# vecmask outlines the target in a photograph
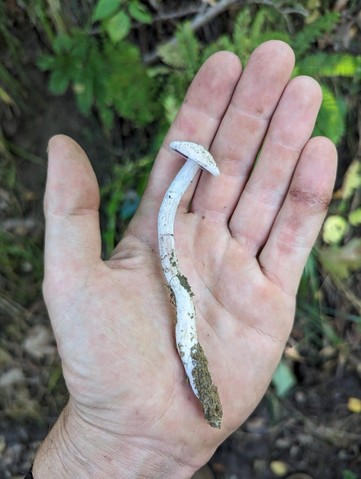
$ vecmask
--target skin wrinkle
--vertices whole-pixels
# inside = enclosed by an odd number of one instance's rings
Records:
[[[116,435],[112,430],[103,429],[103,431],[112,436],[117,437],[123,437],[127,444],[130,438],[134,442],[141,442],[143,450],[147,450],[151,452],[157,456],[161,459],[166,455],[173,464],[173,462],[182,468],[186,467],[187,468],[190,466],[181,459],[172,455],[166,451],[161,449],[159,450],[153,449],[151,450],[146,447],[146,438],[140,435],[136,436],[134,433],[129,435],[125,434]],[[88,424],[94,431],[100,427],[92,423],[86,418],[78,408],[76,408],[77,412],[84,422]],[[169,466],[162,468],[161,472],[157,471],[157,477],[161,478],[165,478],[169,477]],[[152,475],[135,475],[134,478],[145,477],[143,478],[152,479],[154,476],[151,471],[148,473]],[[98,444],[97,440],[92,435],[91,440],[92,447],[97,448]],[[103,457],[108,459],[109,463],[113,459],[104,451]],[[89,465],[81,455],[77,457],[84,463],[84,467],[85,466]],[[72,445],[78,453],[77,445],[72,442]],[[128,472],[132,472],[127,469],[127,465],[124,463],[124,470],[128,470]]]
[[[298,225],[292,227],[292,221],[290,221],[291,226],[286,230],[288,231],[283,230],[279,233],[276,245],[284,251],[288,251],[288,254],[294,254],[294,250],[310,250],[314,243],[314,240],[305,241],[301,231],[299,231]],[[292,247],[289,246],[291,240],[292,242]]]
[[[194,214],[198,216],[201,220],[205,220],[206,219],[211,222],[217,224],[223,225],[226,223],[227,215],[215,210],[203,208],[199,208],[191,210],[190,214]]]
[[[289,144],[284,143],[281,141],[275,139],[277,135],[272,134],[271,130],[267,137],[267,144],[263,147],[273,146],[271,145],[279,146],[284,149],[288,151],[290,151],[299,155],[301,154],[302,148],[298,146],[293,146]]]
[[[202,317],[203,319],[204,324],[208,325],[213,334],[213,339],[215,339],[219,347],[222,347],[222,344],[220,338],[219,340],[218,332],[215,325],[213,325],[211,321],[208,319],[208,315],[207,315],[203,313],[199,303],[195,303],[197,304],[197,316],[198,318]],[[211,297],[213,295],[207,285],[203,282],[202,283],[202,284],[204,288]],[[202,348],[203,347],[207,358],[209,355],[206,346],[205,349],[203,344]],[[200,344],[202,344],[206,341],[203,341],[202,334],[200,334]],[[202,330],[204,331],[204,326],[203,324]],[[220,304],[218,300],[216,304]]]
[[[261,269],[263,273],[268,279],[271,282],[281,289],[281,290],[293,300],[295,296],[295,291],[288,290],[277,275],[273,273],[262,264],[262,261],[260,257],[258,260]]]
[[[221,162],[222,162],[222,173],[223,177],[227,177],[242,180],[243,184],[248,180],[249,176],[249,168],[246,168],[247,165],[245,165],[244,160],[238,159],[240,160],[232,160],[227,158],[223,158]],[[230,166],[236,166],[238,165],[242,167],[247,171],[244,173],[238,173],[230,171],[227,171],[225,167]]]
[[[73,209],[69,208],[69,211],[64,211],[60,214],[55,211],[50,211],[50,207],[43,211],[45,212],[44,213],[47,218],[62,219],[66,219],[79,216],[94,216],[98,218],[99,218],[99,210],[98,208],[94,209],[90,208],[79,208]]]
[[[250,324],[246,322],[242,319],[242,316],[239,316],[236,321],[236,325],[239,326],[240,322],[246,329],[249,329],[266,338],[272,340],[272,342],[281,343],[285,342],[283,338],[278,338],[277,336],[273,336],[272,334],[262,330],[262,329],[256,327],[252,324]],[[215,295],[214,298],[221,309],[224,309],[228,314],[232,319],[233,317],[233,313],[229,311],[229,310],[223,302]],[[248,269],[252,269],[251,267]],[[210,324],[208,321],[206,322]],[[294,295],[291,296],[294,297]],[[214,329],[213,326],[212,329]]]
[[[191,113],[192,112],[196,112],[196,113],[206,117],[206,118],[216,122],[218,123],[221,119],[224,116],[222,115],[218,116],[209,114],[200,108],[193,105],[191,105],[187,103],[187,104],[184,105],[185,109],[189,109]],[[178,136],[177,139],[178,140],[179,140]]]
[[[235,152],[236,157],[232,158],[229,156],[217,155],[213,155],[216,157],[218,166],[223,179],[238,180],[238,184],[239,194],[241,194],[241,190],[248,179],[250,175],[250,169],[248,162],[243,158],[239,158],[239,154]],[[217,181],[218,178],[211,178],[210,181]]]
[[[261,202],[263,206],[270,208],[271,210],[275,207],[279,207],[284,199],[284,192],[275,190],[271,187],[266,187],[262,185],[258,188],[254,185],[250,185],[247,183],[242,193],[244,195],[246,194],[257,199],[257,201]]]
[[[265,109],[261,109],[259,112],[257,108],[254,109],[259,113],[257,114],[250,112],[252,111],[247,111],[247,110],[238,105],[237,105],[235,101],[233,101],[229,106],[233,108],[237,111],[236,112],[241,114],[241,116],[245,116],[249,118],[251,118],[263,123],[268,123],[271,117],[272,117],[273,111],[271,111],[269,115],[264,115],[262,114],[264,110]]]
[[[245,232],[241,233],[234,231],[230,228],[230,232],[231,236],[239,245],[241,247],[251,256],[256,256],[263,245],[263,242],[261,243],[256,240],[251,238],[251,237],[246,235]]]

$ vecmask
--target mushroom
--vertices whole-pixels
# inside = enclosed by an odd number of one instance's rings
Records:
[[[202,146],[196,143],[185,141],[172,141],[169,147],[181,154],[187,160],[174,179],[165,194],[159,211],[158,222],[158,238],[161,264],[168,284],[174,295],[176,310],[176,325],[175,332],[177,349],[193,392],[199,400],[202,406],[205,419],[212,427],[220,428],[222,420],[222,408],[217,388],[213,383],[208,367],[208,362],[197,336],[196,317],[196,310],[192,299],[194,295],[187,279],[180,269],[175,250],[174,229],[175,216],[180,200],[201,167],[215,176],[219,176],[219,171],[211,154]]]

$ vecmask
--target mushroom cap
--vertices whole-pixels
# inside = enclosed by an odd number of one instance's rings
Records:
[[[169,144],[170,148],[179,153],[184,157],[193,161],[197,163],[201,167],[215,176],[219,176],[219,170],[213,157],[208,150],[207,150],[201,145],[193,142],[185,141],[174,141]]]

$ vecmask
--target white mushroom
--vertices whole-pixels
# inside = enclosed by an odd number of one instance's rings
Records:
[[[222,420],[222,408],[217,388],[213,383],[208,367],[208,362],[201,346],[198,341],[196,323],[196,310],[192,299],[194,295],[186,277],[180,270],[175,250],[174,231],[174,225],[176,212],[181,199],[186,190],[201,167],[215,176],[219,175],[219,170],[211,154],[201,145],[185,141],[175,141],[170,143],[170,147],[188,159],[174,179],[166,192],[161,205],[158,218],[158,238],[161,264],[169,286],[173,292],[176,305],[176,345],[190,383],[194,393],[200,401],[202,405],[204,417],[212,427],[220,428]]]

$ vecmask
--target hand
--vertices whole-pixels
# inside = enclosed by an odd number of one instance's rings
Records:
[[[53,477],[168,477],[187,478],[206,462],[220,443],[246,419],[259,402],[280,359],[293,322],[296,292],[303,267],[321,226],[331,197],[336,167],[336,149],[330,141],[321,137],[310,139],[321,100],[320,86],[313,79],[306,77],[290,78],[294,63],[293,51],[283,42],[270,41],[256,49],[242,74],[239,61],[232,53],[220,52],[208,59],[195,78],[155,163],[140,207],[121,241],[108,261],[102,261],[98,214],[99,194],[96,179],[86,155],[76,143],[64,136],[53,137],[49,145],[49,168],[45,199],[46,235],[44,293],[62,361],[64,375],[70,394],[69,404],[39,452],[34,465],[34,479],[46,478],[50,468]],[[199,339],[208,358],[212,377],[219,390],[224,414],[222,430],[214,430],[205,422],[200,405],[187,382],[174,342],[174,312],[159,261],[157,238],[157,216],[163,195],[184,161],[168,148],[170,140],[193,140],[210,149],[221,171],[220,178],[204,173],[187,190],[177,214],[175,237],[180,264],[195,294]],[[58,476],[53,465],[64,468]]]

